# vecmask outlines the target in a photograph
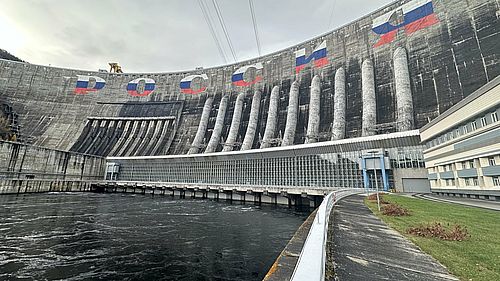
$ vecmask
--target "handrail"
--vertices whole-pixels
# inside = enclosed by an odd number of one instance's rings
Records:
[[[353,194],[363,193],[365,189],[341,189],[343,190],[334,191],[325,196],[317,212],[313,223],[310,229],[291,278],[292,281],[323,281],[325,277],[326,245],[327,240],[328,224],[331,211],[333,207],[340,199]]]

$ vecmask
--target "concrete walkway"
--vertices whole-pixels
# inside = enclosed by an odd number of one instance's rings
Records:
[[[481,199],[466,198],[456,197],[444,196],[440,196],[432,194],[414,194],[415,197],[439,202],[443,202],[459,204],[468,206],[481,208],[493,210],[500,211],[500,201],[493,201]]]
[[[327,244],[327,280],[413,280],[459,280],[453,276],[440,264],[430,256],[424,253],[413,244],[398,233],[390,228],[373,214],[363,203],[363,195],[354,195],[341,200],[332,213],[330,220],[334,222],[329,228],[329,240]]]

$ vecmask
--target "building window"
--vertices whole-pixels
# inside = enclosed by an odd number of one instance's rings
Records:
[[[484,127],[488,124],[487,123],[486,117],[481,117],[481,126]]]
[[[470,160],[462,162],[462,169],[470,169],[475,168],[474,160]]]
[[[496,186],[500,186],[500,177],[496,176],[497,177],[493,177],[493,185]]]
[[[495,158],[493,157],[489,157],[488,160],[490,166],[495,166],[496,164]]]
[[[492,112],[494,113],[491,113],[491,118],[493,123],[497,122],[498,121],[498,117],[496,112]]]
[[[480,185],[478,183],[478,178],[476,177],[472,177],[470,178],[466,178],[465,180],[465,184],[468,186],[476,186]]]
[[[471,122],[471,126],[472,130],[473,131],[477,130],[477,126],[476,121],[472,121],[474,122]]]
[[[464,127],[463,125],[463,134],[467,134],[468,133],[468,129],[466,124]]]
[[[460,130],[458,129],[456,129],[455,134],[456,137],[459,137],[460,135]]]

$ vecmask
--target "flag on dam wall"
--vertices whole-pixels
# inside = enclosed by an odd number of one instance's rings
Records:
[[[89,92],[93,92],[101,89],[104,88],[105,84],[105,80],[97,76],[79,75],[77,75],[77,81],[74,92],[76,94],[86,94]],[[95,81],[94,87],[90,88],[89,89],[89,85],[91,80]]]
[[[393,41],[399,29],[403,28],[406,34],[410,34],[439,22],[437,17],[434,12],[432,0],[415,0],[409,2],[394,10],[374,19],[372,23],[372,31],[380,35],[379,40],[375,43],[374,47],[382,46]],[[397,19],[402,17],[401,24],[392,24],[391,22],[397,21]]]
[[[237,86],[248,86],[256,83],[262,80],[262,76],[258,75],[255,76],[254,80],[247,82],[244,79],[244,74],[248,69],[253,68],[257,70],[259,70],[263,69],[263,66],[261,62],[241,67],[234,72],[232,76],[232,83]]]
[[[199,78],[203,79],[204,80],[208,80],[208,76],[206,74],[202,74],[200,75],[190,75],[182,79],[181,78],[180,85],[181,91],[186,94],[197,94],[202,92],[206,90],[206,86],[200,88],[196,90],[191,89],[191,84],[194,79]]]
[[[312,60],[314,60],[314,66],[317,67],[321,67],[327,64],[328,64],[327,56],[326,41],[324,41],[314,49],[312,54],[308,57],[306,57],[305,48],[302,49],[295,52],[296,56],[296,73],[298,73]]]
[[[127,84],[127,92],[132,96],[146,96],[150,94],[155,88],[155,82],[153,79],[149,78],[138,78],[131,81]],[[138,92],[138,85],[140,81],[144,81],[144,90],[142,93]]]

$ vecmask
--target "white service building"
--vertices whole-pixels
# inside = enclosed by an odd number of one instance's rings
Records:
[[[452,195],[491,199],[500,199],[500,75],[482,87],[456,104],[420,129],[422,143],[424,144],[424,157],[432,192],[440,194],[448,194]]]

